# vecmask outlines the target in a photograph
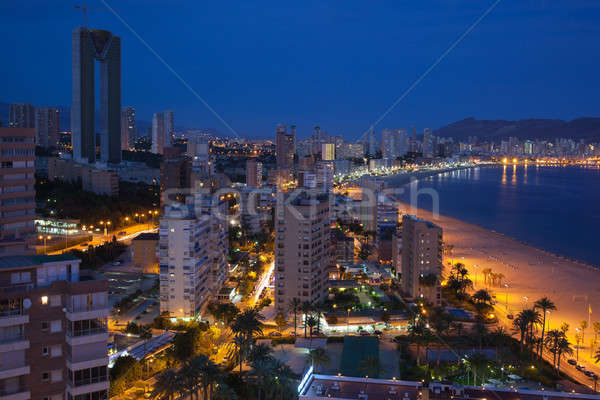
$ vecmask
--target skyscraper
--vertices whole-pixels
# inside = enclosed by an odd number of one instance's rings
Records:
[[[164,114],[160,113],[153,114],[152,127],[152,152],[158,154],[163,154],[164,149],[165,145],[165,131]]]
[[[35,182],[34,175],[35,169],[34,165],[35,159],[35,130],[31,128],[0,128],[0,155],[2,166],[0,170],[0,255],[21,254],[26,251],[26,238],[35,231],[34,225],[35,213]]]
[[[429,158],[433,157],[433,138],[431,134],[431,130],[427,127],[424,131],[423,140],[423,157],[425,157]]]
[[[35,107],[28,103],[13,103],[9,105],[9,127],[20,128],[35,128]]]
[[[369,156],[375,156],[376,154],[376,141],[374,129],[374,126],[371,126],[369,129],[367,145],[368,153]]]
[[[164,111],[165,135],[167,139],[167,143],[171,142],[175,132],[174,121],[174,112],[171,110],[166,110],[168,111]]]
[[[402,221],[402,291],[412,299],[423,298],[438,306],[441,302],[440,281],[442,270],[442,228],[430,222],[411,215],[404,215]]]
[[[248,187],[260,188],[262,184],[262,163],[257,161],[253,159],[248,159],[246,163],[246,183]]]
[[[60,124],[60,110],[54,107],[38,107],[35,113],[36,117],[35,120],[36,142],[39,146],[48,148],[57,146],[59,138]]]
[[[135,108],[127,106],[123,108],[121,115],[121,150],[129,150],[129,148],[133,147],[137,134],[136,135],[135,114]]]
[[[323,143],[322,146],[321,155],[321,159],[324,161],[331,161],[335,160],[336,156],[336,148],[334,143]]]
[[[95,61],[99,61],[100,67],[100,152],[100,161],[115,164],[121,163],[121,47],[120,38],[105,30],[89,29],[80,26],[72,32],[72,139],[74,160],[78,162],[91,163],[96,162],[95,101]]]
[[[330,257],[330,214],[329,203],[327,195],[313,193],[306,191],[298,195],[287,204],[281,202],[277,205],[275,227],[275,307],[279,310],[286,310],[292,298],[297,298],[303,302],[307,301],[314,304],[326,300],[328,291],[327,283],[328,277],[326,270],[329,265]]]
[[[286,125],[278,125],[276,129],[276,163],[277,169],[287,169],[291,171],[294,165],[295,139],[295,127],[292,126],[291,132],[287,134]]]

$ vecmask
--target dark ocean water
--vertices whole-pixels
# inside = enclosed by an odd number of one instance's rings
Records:
[[[510,165],[485,167],[451,172],[419,180],[418,189],[430,188],[435,189],[439,196],[439,213],[496,231],[551,252],[600,266],[600,169],[576,167],[559,167],[515,166]],[[429,195],[418,196],[417,207],[432,210],[432,200]],[[408,189],[401,197],[406,202],[411,201]],[[392,176],[388,181],[392,187],[397,183]]]

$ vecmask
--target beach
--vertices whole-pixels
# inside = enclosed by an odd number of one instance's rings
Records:
[[[576,330],[583,320],[591,322],[585,331],[584,342],[579,351],[579,357],[589,369],[592,364],[590,341],[595,337],[591,325],[595,321],[600,321],[600,269],[595,267],[552,254],[496,232],[449,217],[441,215],[436,216],[426,210],[411,208],[408,204],[400,203],[401,213],[413,214],[442,226],[444,243],[455,246],[451,254],[444,257],[445,273],[448,274],[448,262],[460,262],[465,264],[475,282],[475,289],[486,288],[496,296],[496,308],[501,318],[507,322],[506,315],[511,314],[515,315],[524,308],[531,308],[536,300],[546,296],[555,303],[557,310],[550,313],[547,317],[550,329],[558,329],[564,321],[570,325],[568,336],[574,348]],[[492,272],[504,274],[502,283],[494,287],[485,286],[482,271],[486,268],[491,268]],[[592,369],[600,372],[599,366],[595,363]]]

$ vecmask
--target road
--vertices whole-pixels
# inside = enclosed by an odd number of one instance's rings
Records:
[[[80,244],[61,249],[53,252],[49,252],[48,254],[60,254],[75,249],[83,251],[87,251],[87,245],[97,246],[102,244],[107,241],[111,240],[113,235],[117,237],[117,240],[130,244],[131,240],[140,234],[143,233],[157,232],[157,228],[153,227],[148,224],[138,224],[123,228],[120,228],[115,231],[108,232],[106,236],[103,234],[93,234],[93,240],[84,243],[88,243],[83,248]],[[118,232],[126,232],[125,235],[118,236]]]
[[[588,387],[593,390],[594,388],[593,380],[582,372],[577,370],[574,366],[568,363],[568,359],[572,358],[575,359],[575,353],[572,357],[570,356],[567,357],[563,356],[560,362],[560,370],[574,380]],[[508,317],[503,305],[497,305],[494,307],[496,315],[498,318],[498,324],[503,326],[507,332],[513,332],[513,327],[512,322]],[[553,366],[554,359],[554,355],[550,352],[544,349],[543,356],[544,360]],[[585,365],[587,370],[590,370],[597,373],[598,368],[594,365],[586,365],[581,356],[578,364]],[[519,339],[518,335],[514,333],[513,337]],[[580,356],[581,355],[583,350],[580,349]]]
[[[260,278],[256,286],[255,285],[255,290],[254,294],[252,298],[252,305],[257,303],[263,290],[268,284],[272,275],[274,268],[274,260],[266,270]]]

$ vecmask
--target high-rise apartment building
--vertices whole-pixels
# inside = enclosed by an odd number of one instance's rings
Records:
[[[172,110],[167,110],[162,114],[164,115],[165,131],[165,136],[167,139],[169,144],[171,142],[173,137],[174,137],[175,132],[174,113]]]
[[[9,105],[9,127],[18,128],[35,128],[35,107],[28,103],[13,103]]]
[[[179,207],[167,206],[160,221],[159,235],[160,303],[160,311],[174,318],[192,318],[200,313],[209,296],[209,277],[210,273],[209,258],[210,220],[197,218],[192,208],[182,205]]]
[[[374,157],[376,154],[376,141],[374,129],[374,126],[371,126],[369,129],[366,148],[367,148],[367,154],[370,156]]]
[[[164,214],[160,221],[159,238],[160,284],[160,309],[171,317],[178,318],[192,318],[201,313],[208,300],[220,290],[226,279],[229,270],[227,261],[228,249],[228,218],[220,218],[227,213],[227,204],[224,200],[216,199],[212,196],[199,194],[185,205],[177,204],[166,206]]]
[[[315,303],[325,300],[328,292],[327,282],[328,278],[326,270],[330,262],[330,243],[331,239],[330,228],[330,210],[327,194],[305,191],[276,205],[275,221],[275,307],[280,310],[286,310],[292,298]]]
[[[26,248],[26,240],[35,230],[34,224],[35,214],[35,180],[34,176],[35,170],[35,130],[31,128],[0,128],[0,160],[1,164],[0,173],[0,256],[12,254],[22,254]]]
[[[121,45],[120,38],[105,30],[91,29],[79,27],[72,32],[72,116],[71,120],[73,151],[73,157],[76,162],[95,163],[96,159],[95,98],[95,61],[99,61],[100,69],[100,160],[104,163],[118,164],[121,160]]]
[[[37,145],[46,148],[53,147],[57,147],[59,139],[60,123],[60,112],[58,108],[52,107],[38,107],[35,112],[35,123],[36,141]]]
[[[292,127],[291,132],[288,133],[285,125],[278,125],[276,129],[276,165],[278,170],[292,170],[294,165],[295,141],[295,127]]]
[[[164,148],[166,146],[168,147],[170,143],[165,140],[165,131],[164,114],[160,113],[153,114],[152,127],[152,152],[158,154],[163,154]]]
[[[423,157],[429,158],[433,157],[434,150],[433,139],[431,131],[428,127],[424,130],[423,139]]]
[[[407,134],[405,130],[401,130],[384,129],[382,132],[382,158],[387,159],[395,159],[404,156],[408,151],[408,139]]]
[[[321,159],[324,161],[331,161],[335,160],[336,156],[336,147],[334,143],[324,143],[322,144],[321,155]]]
[[[423,298],[437,306],[441,303],[441,293],[440,280],[442,272],[442,228],[430,222],[411,215],[404,215],[402,221],[402,289],[405,295],[413,299]]]
[[[135,116],[135,109],[129,106],[123,108],[121,115],[121,150],[128,150],[133,147],[137,135],[136,131]]]
[[[257,161],[253,159],[248,159],[246,163],[246,185],[249,187],[260,188],[262,185],[262,163]]]
[[[0,258],[0,360],[0,397],[5,399],[98,400],[108,399],[109,386],[107,344],[108,339],[107,320],[110,310],[108,299],[108,283],[92,273],[79,270],[80,260],[70,254],[48,256],[10,256]]]

